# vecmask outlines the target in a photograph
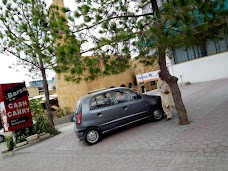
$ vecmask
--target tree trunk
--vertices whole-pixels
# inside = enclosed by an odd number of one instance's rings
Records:
[[[157,0],[150,0],[151,5],[152,5],[153,14],[155,17],[157,10],[158,12],[158,9]]]
[[[177,83],[178,79],[174,76],[171,76],[166,66],[166,47],[160,47],[159,49],[158,47],[159,59],[159,63],[161,71],[162,76],[167,83],[169,85],[172,92],[173,97],[175,105],[179,119],[179,123],[180,125],[184,125],[189,124],[189,123],[186,110],[182,100],[181,93]],[[155,0],[150,0],[151,6],[152,4],[153,15],[156,16],[156,12],[160,9],[158,9],[157,1]],[[157,24],[159,24],[158,22]]]
[[[178,80],[179,79],[174,76],[171,76],[166,66],[166,48],[159,48],[159,63],[161,71],[162,76],[167,83],[169,85],[172,92],[173,97],[175,105],[177,112],[177,114],[179,118],[179,123],[180,125],[184,125],[189,124],[189,123],[186,110],[183,102],[182,99],[181,93],[179,87],[177,83]]]
[[[41,59],[40,62],[40,69],[42,74],[43,82],[45,96],[46,102],[45,102],[47,113],[49,125],[49,128],[51,132],[55,130],[53,119],[51,110],[50,106],[49,95],[48,85],[46,75],[45,69],[43,63]]]

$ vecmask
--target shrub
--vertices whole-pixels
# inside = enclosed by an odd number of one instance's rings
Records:
[[[13,139],[13,136],[10,136],[6,137],[6,145],[9,151],[12,151],[14,149],[15,145],[15,143]]]
[[[55,135],[60,133],[57,129],[51,130],[49,126],[49,123],[47,119],[44,114],[44,110],[40,102],[41,102],[41,98],[37,99],[30,100],[30,108],[35,121],[35,122],[33,126],[34,133],[38,133],[39,134],[44,132],[48,133],[53,134]]]
[[[41,102],[41,98],[37,99],[30,100],[30,108],[35,121],[35,122],[33,126],[34,132],[39,134],[40,133],[45,132],[49,132],[49,124],[47,118],[45,118],[44,114],[44,110],[40,102]]]

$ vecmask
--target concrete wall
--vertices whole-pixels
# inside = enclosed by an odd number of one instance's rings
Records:
[[[72,116],[73,118],[73,113],[68,115],[67,115],[60,118],[55,118],[54,120],[54,124],[57,125],[58,125],[71,122]]]
[[[167,61],[169,68],[171,74],[174,75],[179,78],[179,83],[191,82],[189,83],[197,82],[201,82],[224,78],[228,77],[228,52],[223,52],[225,53],[221,53],[197,59],[190,61],[185,62],[178,64],[171,65],[172,61],[171,62],[168,58]]]
[[[64,7],[64,3],[63,0],[53,0],[52,5],[56,5],[60,7]]]
[[[65,111],[70,110],[68,111],[73,112],[75,108],[77,102],[79,98],[87,94],[88,92],[88,87],[86,82],[84,81],[83,81],[79,84],[74,83],[65,81],[63,75],[58,75],[55,77],[56,91],[56,92],[58,96],[59,107]]]
[[[121,84],[125,84],[128,88],[128,84],[131,82],[133,85],[133,81],[134,82],[132,73],[130,69],[127,69],[126,71],[120,74],[107,76],[101,77],[93,81],[89,82],[88,83],[88,90],[90,91],[96,89],[105,88],[109,88],[111,86],[119,87]]]
[[[38,87],[28,87],[27,90],[29,93],[29,98],[36,96],[40,95],[39,94],[39,90]]]

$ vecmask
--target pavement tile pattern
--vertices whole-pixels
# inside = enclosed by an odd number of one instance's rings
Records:
[[[133,127],[122,130],[104,137],[101,142],[93,146],[89,146],[76,138],[73,129],[73,124],[61,128],[62,133],[54,137],[32,146],[15,152],[13,157],[4,159],[0,158],[0,171],[10,171],[14,170],[21,171],[73,171],[71,170],[85,171],[140,171],[228,171],[228,79],[222,79],[213,81],[193,84],[180,87],[182,94],[183,100],[186,106],[190,123],[189,125],[183,126],[178,125],[178,118],[174,109],[173,112],[173,119],[169,121],[164,120],[157,122],[138,124]]]

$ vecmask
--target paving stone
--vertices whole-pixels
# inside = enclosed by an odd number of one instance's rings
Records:
[[[220,145],[223,146],[227,146],[228,148],[228,142],[221,142]]]
[[[203,149],[207,148],[207,145],[203,144],[199,145],[198,144],[197,149]]]
[[[207,145],[209,146],[207,147],[215,148],[220,146],[220,144],[218,143],[211,143]]]
[[[60,171],[64,170],[69,171],[75,170],[96,171],[96,170],[113,171],[119,170],[134,171],[148,170],[155,171],[157,170],[178,171],[182,170],[205,171],[212,169],[225,171],[228,163],[228,150],[226,142],[228,142],[228,108],[223,107],[228,104],[228,79],[224,79],[181,87],[182,96],[188,112],[189,119],[191,123],[185,126],[177,125],[178,119],[175,109],[173,112],[173,119],[169,122],[165,121],[146,123],[113,133],[104,137],[101,142],[93,146],[89,146],[76,138],[73,124],[63,129],[62,133],[58,135],[41,142],[14,152],[13,157],[0,160],[1,171],[9,171],[13,170],[22,171],[28,170],[41,171]]]
[[[193,171],[195,169],[189,168],[180,168],[180,171]]]
[[[203,149],[205,153],[209,153],[216,152],[216,149],[214,148],[205,148]]]
[[[216,151],[219,152],[226,152],[224,151],[228,150],[228,147],[226,146],[220,146],[216,148]]]

